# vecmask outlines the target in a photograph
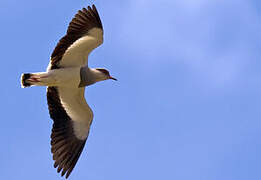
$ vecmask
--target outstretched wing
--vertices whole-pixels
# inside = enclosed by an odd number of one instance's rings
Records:
[[[85,144],[88,137],[89,131],[93,117],[93,113],[92,111],[86,102],[84,96],[84,88],[71,88],[51,87],[47,87],[47,94],[48,106],[50,115],[53,120],[53,125],[51,137],[51,151],[53,154],[53,158],[55,162],[53,167],[58,168],[57,171],[59,174],[62,170],[61,176],[65,174],[67,179],[75,166],[81,154]]]
[[[70,23],[67,30],[67,34],[61,39],[52,53],[49,67],[52,69],[56,69],[62,67],[71,67],[82,66],[86,65],[89,53],[94,49],[103,43],[103,29],[101,21],[97,10],[94,4],[92,7],[88,6],[88,9],[84,8],[77,13]]]

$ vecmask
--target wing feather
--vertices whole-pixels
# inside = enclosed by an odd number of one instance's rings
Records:
[[[51,135],[51,151],[53,155],[53,160],[55,161],[54,166],[57,170],[58,173],[62,172],[61,174],[62,176],[66,174],[66,178],[68,178],[76,164],[82,152],[87,139],[88,138],[89,130],[93,117],[92,111],[89,107],[84,98],[84,88],[71,89],[65,88],[51,87],[47,87],[47,94],[48,106],[50,115],[53,120],[53,127]]]
[[[62,67],[69,67],[82,66],[86,64],[89,53],[103,42],[103,29],[101,21],[97,10],[94,4],[92,7],[88,6],[88,9],[84,8],[78,12],[69,24],[66,35],[59,41],[52,54],[50,62],[51,64],[51,69],[56,69]],[[84,48],[80,48],[81,45]],[[76,43],[76,46],[73,45]]]

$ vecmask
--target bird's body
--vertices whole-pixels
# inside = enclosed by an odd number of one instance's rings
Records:
[[[88,66],[84,66],[82,67],[69,67],[57,69],[49,69],[45,72],[34,73],[30,73],[30,78],[26,80],[31,83],[30,86],[57,86],[62,87],[75,88],[87,86],[91,85],[99,81],[106,80],[106,77],[104,77],[103,73],[99,71],[94,68],[89,68]],[[22,84],[23,88],[27,86]]]
[[[101,21],[95,6],[93,5],[92,7],[84,8],[75,15],[68,28],[67,33],[59,42],[53,52],[46,72],[22,74],[21,79],[22,87],[39,86],[47,86],[47,99],[50,116],[54,120],[51,138],[51,150],[53,154],[53,158],[55,162],[54,166],[58,172],[62,171],[62,177],[65,173],[67,178],[69,176],[77,162],[82,151],[89,134],[89,130],[93,119],[93,113],[86,101],[84,97],[85,87],[93,84],[97,82],[109,79],[117,80],[111,77],[107,70],[99,68],[89,68],[88,63],[88,57],[91,51],[103,43],[103,29]]]

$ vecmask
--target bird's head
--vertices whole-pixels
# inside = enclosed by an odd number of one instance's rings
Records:
[[[98,81],[111,79],[117,81],[117,79],[111,76],[108,70],[101,68],[96,68],[96,69],[98,73]]]

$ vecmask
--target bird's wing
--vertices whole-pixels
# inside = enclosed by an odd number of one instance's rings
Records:
[[[103,43],[103,29],[101,21],[97,10],[94,4],[92,7],[88,6],[88,9],[84,8],[77,13],[70,23],[68,28],[67,33],[58,43],[51,56],[49,67],[52,69],[57,69],[61,67],[73,67],[82,66],[86,65],[89,53],[94,49]]]
[[[53,120],[53,125],[51,137],[51,151],[53,154],[53,158],[55,162],[53,167],[57,168],[58,166],[57,172],[62,171],[62,177],[66,172],[66,178],[68,178],[73,169],[77,162],[86,142],[93,117],[93,113],[92,111],[86,102],[84,96],[84,88],[75,88],[53,87],[47,87],[47,97],[48,105],[50,116]]]

